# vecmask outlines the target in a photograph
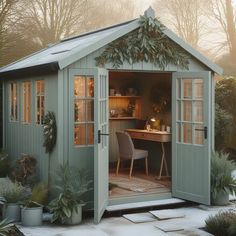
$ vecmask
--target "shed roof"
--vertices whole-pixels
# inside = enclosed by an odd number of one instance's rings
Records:
[[[130,21],[84,34],[74,37],[62,40],[59,42],[46,48],[31,55],[21,59],[15,62],[4,67],[0,68],[0,74],[5,73],[17,71],[24,69],[25,70],[32,68],[53,64],[58,66],[58,68],[62,69],[82,58],[122,36],[134,30],[139,27],[139,19],[135,19]],[[195,58],[205,65],[211,70],[221,75],[223,71],[219,66],[209,60],[204,56],[188,44],[167,28],[163,31],[168,37],[179,45],[185,50],[189,53]]]

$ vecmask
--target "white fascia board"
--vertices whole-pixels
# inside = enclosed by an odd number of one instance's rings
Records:
[[[125,26],[120,30],[113,33],[108,37],[105,37],[101,39],[93,44],[83,49],[78,51],[74,50],[73,54],[69,55],[69,56],[58,61],[59,67],[61,69],[62,69],[75,62],[86,56],[104,46],[130,32],[136,29],[140,26],[139,23],[139,19],[138,19],[134,21]]]
[[[213,71],[220,75],[224,74],[223,73],[223,69],[208,59],[199,52],[193,48],[183,40],[180,38],[173,32],[167,28],[165,28],[164,32],[166,36],[170,38],[171,40],[175,42],[181,47],[184,49],[194,57],[208,67]]]

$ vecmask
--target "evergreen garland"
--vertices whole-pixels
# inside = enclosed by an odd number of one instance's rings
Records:
[[[101,55],[95,58],[97,66],[103,66],[107,63],[112,63],[114,68],[119,68],[125,60],[130,64],[136,63],[141,61],[150,62],[157,66],[161,69],[164,70],[167,65],[171,63],[183,69],[188,69],[188,56],[181,47],[174,42],[166,36],[163,32],[165,27],[160,21],[155,18],[141,16],[139,22],[140,26],[139,28],[120,38],[109,44]]]
[[[57,128],[55,116],[54,112],[52,112],[48,111],[44,118],[44,128],[43,126],[44,141],[43,145],[46,149],[46,153],[51,153],[56,143],[57,133]]]

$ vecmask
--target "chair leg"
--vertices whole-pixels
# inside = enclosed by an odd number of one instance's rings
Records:
[[[120,162],[120,157],[119,156],[117,163],[116,174],[117,176],[119,172]]]
[[[134,159],[131,159],[131,163],[130,167],[129,178],[131,178],[133,167],[133,165]]]
[[[145,166],[146,174],[148,177],[148,158],[146,156],[145,161]]]

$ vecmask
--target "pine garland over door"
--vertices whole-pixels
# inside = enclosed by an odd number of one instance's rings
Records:
[[[95,58],[97,66],[103,66],[107,63],[112,63],[114,68],[119,68],[125,60],[130,64],[136,63],[141,61],[150,62],[157,66],[162,70],[164,70],[168,64],[172,64],[178,66],[183,69],[188,69],[188,63],[189,56],[181,47],[171,40],[163,33],[165,26],[156,18],[141,16],[139,21],[140,27],[126,35],[114,41],[108,45],[101,55]]]

